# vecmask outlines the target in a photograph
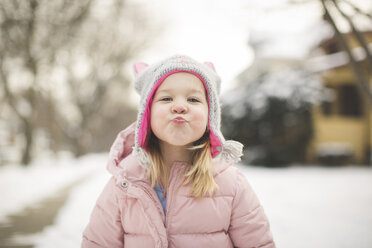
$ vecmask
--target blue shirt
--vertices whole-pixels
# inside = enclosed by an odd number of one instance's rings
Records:
[[[155,184],[154,189],[162,205],[164,213],[165,213],[166,203],[166,199],[165,195],[163,198],[164,189],[157,184]]]

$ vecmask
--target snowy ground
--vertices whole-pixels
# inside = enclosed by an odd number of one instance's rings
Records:
[[[261,201],[270,220],[274,237],[279,248],[343,248],[349,247],[368,248],[372,246],[372,167],[353,167],[331,168],[294,166],[289,168],[271,169],[243,166],[238,166],[243,170]],[[33,242],[37,248],[57,247],[69,248],[80,247],[81,234],[89,219],[90,213],[98,196],[109,177],[105,167],[107,154],[96,154],[87,156],[79,160],[45,161],[40,165],[25,169],[20,167],[10,167],[0,168],[0,194],[2,201],[0,208],[0,221],[5,221],[7,215],[19,211],[27,205],[32,204],[45,197],[56,192],[64,186],[81,177],[92,175],[76,187],[75,187],[66,203],[59,212],[52,226],[45,228],[42,232],[28,236],[19,236],[15,238],[20,242]]]
[[[67,185],[83,177],[100,172],[104,169],[107,154],[93,154],[77,160],[67,157],[58,160],[48,159],[43,159],[33,162],[29,167],[9,165],[0,167],[0,193],[2,204],[0,204],[0,221],[6,221],[6,216],[21,211],[24,207],[38,202],[42,199],[55,193]]]

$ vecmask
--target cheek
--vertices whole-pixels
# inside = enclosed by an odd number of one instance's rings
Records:
[[[159,118],[159,114],[160,114],[157,108],[152,106],[151,108],[150,115],[150,125],[152,129],[156,128],[156,127],[159,122],[155,120],[158,120]]]
[[[159,127],[160,127],[163,125],[165,121],[167,116],[167,112],[164,108],[164,107],[154,104],[155,105],[152,105],[150,113],[150,124],[152,129]]]
[[[205,127],[207,126],[208,118],[208,110],[204,108],[195,111],[194,116],[194,121],[198,126]]]

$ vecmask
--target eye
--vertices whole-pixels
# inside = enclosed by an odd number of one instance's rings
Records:
[[[170,97],[164,97],[159,100],[161,101],[170,101],[173,99]]]
[[[189,97],[188,101],[193,102],[201,102],[196,98],[192,98],[194,97],[190,98]]]

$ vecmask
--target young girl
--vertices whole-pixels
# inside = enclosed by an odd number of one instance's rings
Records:
[[[235,141],[226,141],[220,130],[220,109],[218,96],[220,88],[220,80],[210,62],[200,63],[186,56],[173,56],[151,66],[141,63],[135,64],[135,88],[141,96],[141,100],[137,122],[120,132],[111,148],[107,168],[113,175],[101,194],[91,215],[90,222],[84,231],[82,247],[155,247],[159,248],[172,247],[224,247],[275,247],[266,216],[255,194],[244,176],[233,164],[239,160],[242,153],[242,145]]]

